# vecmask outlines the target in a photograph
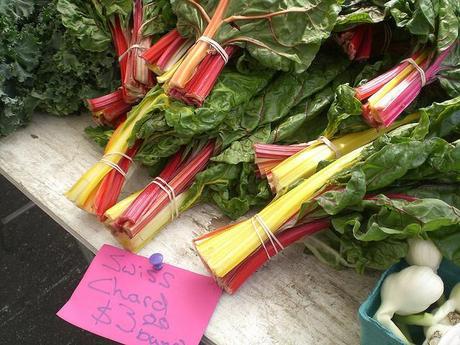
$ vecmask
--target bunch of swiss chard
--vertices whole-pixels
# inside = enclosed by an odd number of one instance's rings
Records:
[[[144,98],[128,115],[127,119],[109,136],[105,128],[89,129],[89,133],[100,141],[110,136],[103,159],[87,172],[67,194],[69,198],[82,208],[97,215],[111,225],[117,238],[129,249],[137,250],[167,222],[197,202],[204,193],[203,188],[207,186],[221,188],[217,193],[224,195],[226,189],[234,191],[240,186],[241,203],[235,198],[227,204],[223,198],[219,206],[233,216],[243,214],[252,206],[264,204],[271,197],[265,181],[257,181],[258,196],[254,196],[253,183],[255,179],[254,170],[251,164],[242,162],[232,162],[227,177],[213,183],[208,178],[215,178],[214,170],[221,171],[229,165],[212,162],[208,169],[200,173],[213,159],[219,161],[218,154],[224,153],[231,143],[238,139],[245,140],[248,134],[272,123],[275,129],[288,115],[289,109],[324,89],[332,96],[331,82],[344,71],[348,64],[346,58],[335,62],[332,55],[323,54],[314,64],[311,74],[302,75],[281,73],[277,75],[271,70],[258,67],[251,58],[241,57],[236,65],[229,66],[223,71],[210,95],[199,109],[170,99],[159,86],[150,90]],[[151,167],[155,179],[141,191],[115,205],[105,190],[106,181],[110,180],[118,186],[112,189],[110,195],[118,194],[125,177],[128,162],[134,154],[136,159]],[[275,94],[280,91],[284,94],[296,92],[297,97],[283,106],[276,103],[280,97],[271,101],[272,110],[267,105],[267,119],[259,123],[256,105],[262,106],[271,93]],[[287,123],[282,131],[293,132],[303,123],[304,118],[299,117],[292,125]],[[193,187],[189,188],[198,177],[202,175]],[[309,84],[308,80],[316,80],[316,84]],[[282,114],[275,114],[279,109],[283,109]],[[137,149],[127,152],[129,147]],[[253,120],[247,123],[251,115]]]
[[[329,50],[321,51],[305,74],[285,73],[274,73],[267,69],[255,68],[251,58],[243,57],[233,67],[229,66],[223,71],[213,91],[200,109],[169,99],[159,87],[153,89],[128,117],[134,119],[129,130],[130,144],[139,143],[136,159],[151,167],[152,175],[158,177],[142,191],[99,213],[112,227],[117,238],[129,249],[138,250],[163,226],[177,215],[175,208],[180,212],[200,201],[206,201],[217,205],[226,215],[235,218],[245,214],[249,209],[266,205],[273,196],[267,181],[260,178],[253,163],[254,159],[253,143],[296,143],[316,139],[326,127],[328,107],[334,99],[334,91],[338,85],[348,82],[353,84],[365,77],[377,73],[374,65],[351,64],[346,57],[337,58],[337,51]],[[182,176],[180,172],[196,157],[200,157],[199,147],[206,143],[213,143],[213,151],[207,151],[205,163],[185,177],[187,182],[182,186],[174,176]],[[172,202],[164,188],[169,190],[164,183],[172,183],[186,189],[175,189],[179,194],[175,195],[174,208],[168,206],[168,200]],[[350,126],[344,132],[356,132],[356,127]],[[103,129],[99,133],[98,138],[105,138]],[[162,204],[155,205],[155,200],[162,199]],[[194,148],[198,156],[190,155]]]
[[[420,237],[431,238],[445,257],[458,262],[459,245],[448,245],[453,236],[457,236],[460,223],[460,212],[457,198],[460,175],[460,145],[458,141],[459,98],[420,111],[421,120],[418,125],[405,125],[367,145],[362,146],[328,162],[318,162],[316,172],[301,178],[279,194],[269,205],[250,218],[207,234],[195,239],[195,245],[201,257],[220,284],[229,292],[233,292],[262,264],[289,244],[305,236],[308,249],[322,260],[337,266],[355,267],[360,272],[366,268],[385,269],[407,254],[407,238]],[[317,144],[303,150],[325,150],[327,146]],[[445,140],[437,136],[439,127],[444,127]]]
[[[233,0],[212,0],[199,2],[172,1],[172,7],[178,19],[177,28],[181,35],[192,38],[195,43],[188,51],[170,79],[168,85],[168,93],[174,98],[193,104],[201,105],[205,93],[202,92],[204,79],[216,77],[227,60],[233,56],[238,47],[249,54],[263,66],[275,70],[302,72],[307,69],[322,44],[329,36],[340,10],[340,2],[334,0],[322,1],[303,0],[294,2],[281,0],[269,2],[253,1],[249,4],[243,1]],[[209,62],[209,53],[214,54],[221,63],[216,65]]]
[[[400,57],[392,62],[393,68],[387,68],[377,77],[361,81],[360,85],[354,88],[344,85],[337,89],[334,103],[328,115],[329,124],[325,134],[329,136],[341,131],[341,127],[347,127],[353,123],[358,127],[366,124],[375,127],[384,127],[389,125],[406,111],[431,104],[435,100],[443,100],[458,96],[460,88],[460,54],[459,50],[460,8],[457,2],[446,0],[434,2],[392,0],[385,3],[362,1],[345,2],[334,29],[334,36],[351,60],[375,60],[376,56],[391,55]]]
[[[311,11],[322,8],[320,15],[307,20],[320,21],[320,25],[313,25],[319,32],[306,40],[303,26],[309,2],[296,6],[283,2],[280,11],[271,12],[272,8],[257,11],[258,2],[246,7],[238,7],[234,1],[197,2],[172,1],[172,8],[178,19],[177,27],[152,44],[142,55],[147,64],[157,75],[159,85],[152,88],[112,134],[107,128],[89,129],[89,133],[102,143],[110,138],[103,157],[68,193],[69,198],[110,225],[115,236],[129,249],[137,250],[181,212],[200,201],[212,202],[231,218],[238,218],[254,207],[264,207],[276,194],[275,200],[301,182],[304,175],[286,177],[276,172],[265,175],[254,164],[254,144],[272,145],[299,144],[321,154],[316,156],[308,171],[313,174],[341,155],[363,147],[384,133],[407,123],[421,119],[416,131],[419,141],[431,131],[439,130],[438,137],[458,133],[456,116],[448,116],[449,121],[434,122],[428,111],[406,116],[408,112],[433,101],[441,102],[458,94],[456,75],[458,61],[457,33],[452,33],[457,15],[448,23],[447,30],[416,34],[411,25],[399,25],[390,14],[390,7],[381,10],[381,19],[370,21],[354,12],[353,6],[324,2],[312,7]],[[411,38],[404,50],[413,61],[401,62],[395,39],[390,39],[389,49],[362,59],[350,59],[329,37],[331,31],[343,32],[363,24],[371,26],[373,33],[397,27]],[[367,93],[363,99],[355,98],[370,80],[372,92],[381,95],[407,89],[410,97],[405,102],[399,113],[388,115],[389,121],[378,119],[370,105],[374,104]],[[115,204],[132,158],[149,167],[154,178],[144,189]],[[225,63],[222,56],[206,42],[198,39],[204,35],[227,47],[240,47],[227,53],[234,58]],[[456,99],[433,105],[433,112],[439,115],[456,106]],[[288,33],[281,35],[282,29],[294,23],[297,30],[289,44],[284,44],[280,37],[288,39]],[[433,19],[436,27],[445,22],[444,12],[437,6]],[[309,229],[303,228],[284,240],[291,241]],[[330,149],[330,141],[341,144],[339,152]],[[103,198],[110,184],[111,180],[117,187]],[[422,74],[419,69],[424,67],[427,80],[421,86]],[[95,177],[95,183],[86,184],[90,175]],[[372,200],[373,196],[366,193],[362,200]],[[397,85],[401,88],[393,92],[390,86]],[[196,87],[201,93],[189,92]],[[450,38],[442,41],[447,31]],[[428,97],[416,97],[421,92]],[[300,151],[295,147],[292,154]],[[370,50],[367,43],[363,49]]]
[[[126,113],[131,109],[133,104],[138,103],[155,83],[154,78],[146,62],[142,57],[142,53],[150,48],[152,42],[160,34],[166,31],[174,22],[174,17],[171,11],[168,1],[153,1],[149,0],[123,1],[114,3],[109,1],[93,1],[89,3],[77,0],[58,0],[58,9],[61,13],[64,26],[80,41],[81,46],[88,50],[99,52],[105,51],[113,46],[116,53],[116,61],[119,65],[121,84],[117,89],[109,94],[95,98],[87,99],[87,104],[96,121],[102,124],[116,126],[126,118]]]

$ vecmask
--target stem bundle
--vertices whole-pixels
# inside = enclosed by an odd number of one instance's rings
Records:
[[[299,212],[302,204],[314,197],[317,193],[333,176],[351,166],[360,159],[361,153],[365,147],[361,147],[341,157],[310,177],[288,192],[275,200],[252,218],[228,227],[207,234],[194,240],[197,251],[212,273],[219,278],[224,277],[260,247],[261,243],[269,240],[269,233],[276,235],[284,224]]]
[[[360,132],[348,134],[330,141],[326,141],[319,139],[302,145],[273,145],[255,144],[256,161],[263,177],[263,171],[274,193],[282,192],[299,180],[310,176],[316,172],[319,162],[327,160],[331,160],[341,155],[346,154],[358,148],[371,142],[381,135],[403,125],[418,119],[418,114],[414,113],[395,123],[383,130],[371,129]],[[272,160],[265,161],[264,159],[270,159],[272,156]]]
[[[368,124],[374,127],[386,127],[395,121],[398,117],[415,99],[425,85],[433,81],[440,70],[443,62],[449,54],[453,47],[451,47],[442,52],[435,58],[433,58],[433,52],[426,50],[416,53],[410,58],[402,61],[402,63],[389,71],[361,86],[356,88],[356,98],[362,101],[367,100],[363,105],[362,110],[364,118]]]
[[[373,30],[372,25],[366,24],[362,24],[364,25],[359,25],[348,30],[335,35],[335,39],[342,48],[347,55],[350,60],[362,61],[370,58],[372,49],[373,41]]]
[[[136,251],[146,244],[146,238],[150,239],[168,222],[178,216],[188,188],[197,174],[205,168],[214,151],[214,142],[210,142],[193,152],[180,151],[171,158],[159,176],[155,179],[134,197],[130,196],[128,201],[124,200],[107,211],[108,224],[113,228],[113,233],[128,250]]]

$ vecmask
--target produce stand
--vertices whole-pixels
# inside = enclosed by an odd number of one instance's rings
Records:
[[[302,255],[303,245],[299,244],[291,246],[272,260],[258,272],[233,296],[224,294],[213,316],[205,334],[206,342],[218,344],[309,344],[359,344],[359,330],[357,315],[359,304],[365,299],[375,282],[377,275],[359,275],[351,270],[338,271],[323,264],[312,256]],[[101,155],[101,149],[84,136],[83,130],[91,121],[89,116],[59,118],[43,115],[36,115],[28,127],[0,140],[0,172],[88,249],[95,253],[104,243],[118,245],[107,229],[92,216],[75,207],[63,194]],[[166,262],[200,273],[207,273],[194,248],[191,239],[229,221],[210,205],[200,205],[183,214],[165,229],[141,251],[141,255],[148,256],[154,252],[162,252]],[[137,168],[124,190],[131,193],[146,184],[148,180],[145,169]]]

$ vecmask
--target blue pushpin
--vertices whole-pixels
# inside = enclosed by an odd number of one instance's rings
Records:
[[[156,271],[161,270],[163,266],[163,255],[160,253],[155,253],[150,256],[149,261],[153,266]]]

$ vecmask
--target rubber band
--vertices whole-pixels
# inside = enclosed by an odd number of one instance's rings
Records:
[[[255,217],[251,218],[252,225],[266,253],[268,259],[269,259],[270,261],[271,257],[265,245],[265,243],[259,233],[258,228],[257,230],[257,225],[255,223]]]
[[[104,154],[103,158],[115,155],[118,155],[123,157],[127,159],[131,162],[133,162],[133,159],[131,157],[124,153],[116,151],[117,152],[111,152]]]
[[[334,153],[336,158],[338,158],[342,156],[342,154],[341,152],[336,145],[333,144],[329,139],[324,136],[320,136],[317,140],[322,142],[331,149]]]
[[[421,78],[421,86],[423,87],[425,86],[427,81],[426,78],[425,72],[412,58],[408,58],[404,60],[401,61],[403,62],[407,62],[413,66],[419,73]]]
[[[160,177],[156,177],[153,181],[150,182],[150,184],[154,184],[158,186],[160,188],[167,194],[170,201],[173,212],[171,214],[171,220],[173,220],[179,216],[179,211],[178,207],[174,188],[168,184],[165,180]]]
[[[125,179],[126,177],[126,173],[120,166],[113,162],[107,159],[103,158],[100,161],[100,162],[105,164],[119,172]]]
[[[224,61],[225,64],[227,64],[229,59],[229,57],[227,53],[223,47],[217,42],[211,38],[206,36],[200,36],[197,41],[202,41],[207,43],[214,48],[215,51],[221,56]]]
[[[279,251],[274,242],[276,242],[281,249],[281,250],[285,248],[284,247],[273,233],[260,216],[259,214],[255,214],[251,219],[252,224],[266,253],[269,260],[271,259],[271,257],[266,247],[264,242],[261,237],[257,228],[255,221],[257,221],[266,234],[268,239],[269,239],[277,255]]]
[[[336,158],[342,157],[342,153],[340,149],[330,141],[327,137],[323,136],[321,136],[316,139],[305,143],[304,143],[292,145],[293,146],[297,146],[295,145],[301,146],[305,145],[306,147],[310,147],[314,145],[318,145],[322,143],[330,148],[334,153]]]
[[[137,44],[135,44],[131,46],[124,52],[118,57],[118,58],[119,63],[127,54],[128,53],[133,49],[147,50],[148,48],[141,46],[143,45]]]
[[[284,249],[283,245],[281,243],[273,233],[260,216],[261,215],[257,214],[253,217],[257,220],[264,230],[269,238],[272,244],[275,249],[276,253],[278,253],[278,250],[274,244],[273,239],[278,244],[281,249]]]

